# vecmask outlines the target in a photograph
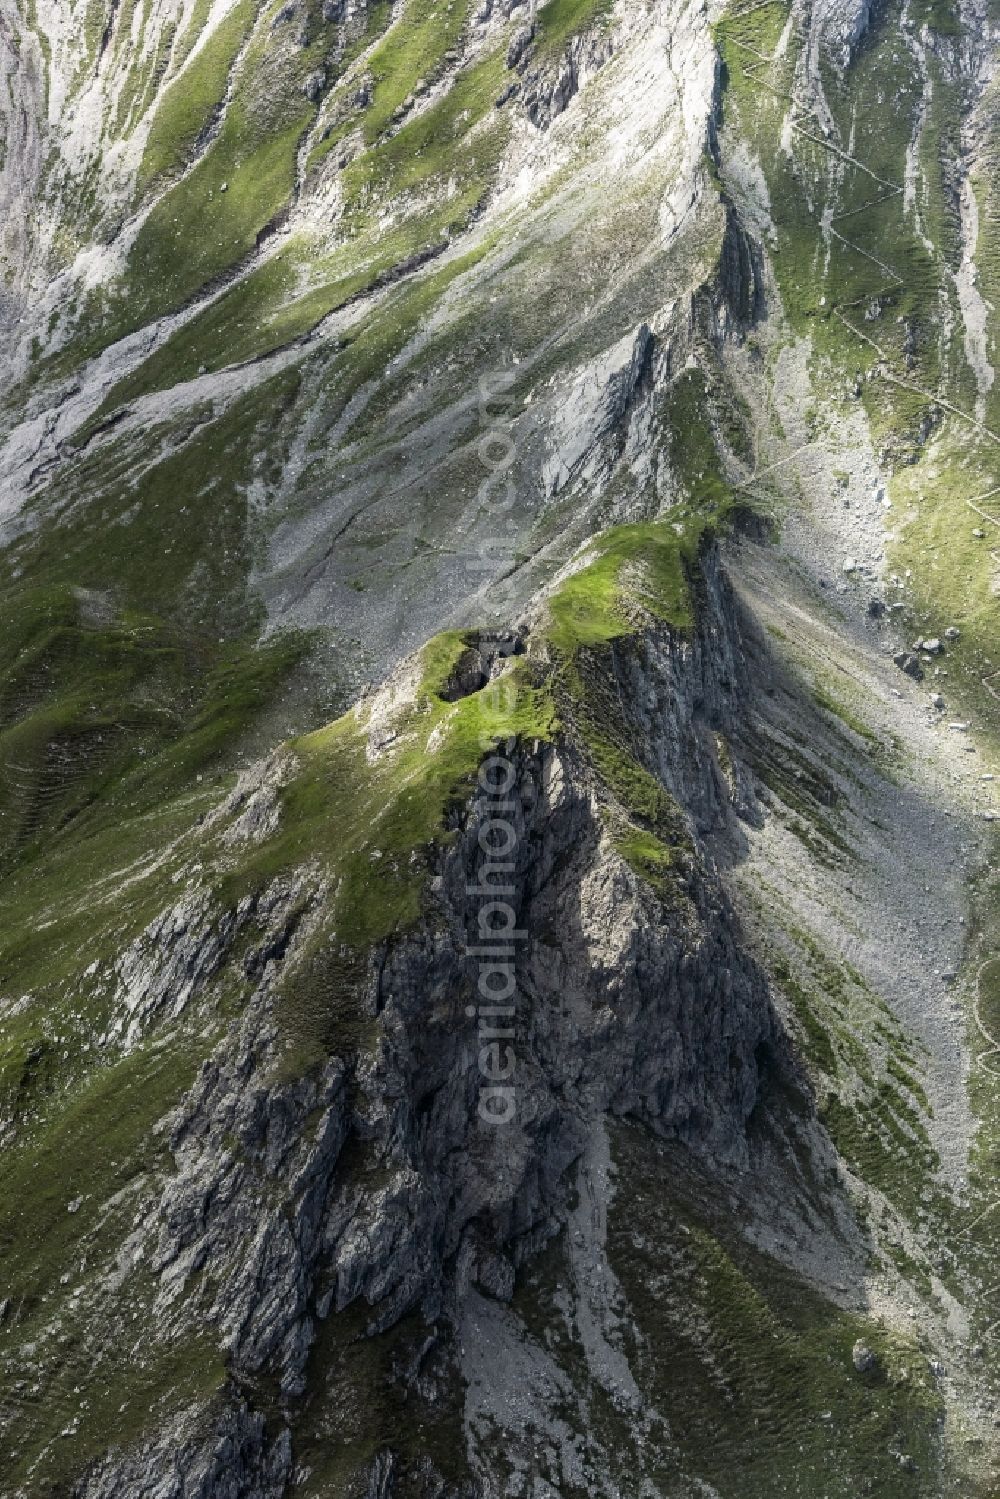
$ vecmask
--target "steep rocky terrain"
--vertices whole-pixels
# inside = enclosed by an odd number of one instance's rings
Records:
[[[976,1496],[1000,1494],[997,1240],[1000,1131],[1000,539],[996,15],[992,0],[702,4],[627,0],[0,0],[0,614],[0,1494],[15,1499],[331,1499],[335,1496]]]

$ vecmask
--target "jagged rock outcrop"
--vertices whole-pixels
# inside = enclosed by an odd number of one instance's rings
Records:
[[[709,563],[698,631],[689,641],[662,627],[616,651],[606,689],[617,694],[653,771],[689,813],[695,842],[678,856],[669,896],[656,896],[625,862],[601,813],[601,789],[573,744],[507,747],[516,797],[508,814],[516,850],[502,884],[517,927],[533,936],[516,966],[513,1032],[513,1118],[499,1128],[476,1104],[485,1082],[477,1060],[491,1033],[491,1008],[476,998],[483,940],[482,901],[469,895],[483,880],[483,841],[494,800],[481,791],[456,818],[454,841],[432,870],[430,903],[419,927],[372,953],[354,1001],[378,1035],[370,1049],[334,1055],[319,1071],[290,1084],[272,1080],[280,1060],[272,1014],[281,966],[297,963],[295,943],[268,961],[244,1013],[171,1120],[169,1142],[178,1169],[159,1204],[159,1236],[150,1254],[161,1316],[206,1322],[217,1331],[238,1386],[263,1374],[278,1378],[290,1420],[306,1385],[309,1356],[320,1324],[360,1301],[372,1332],[390,1327],[409,1311],[456,1323],[470,1288],[507,1300],[517,1270],[556,1234],[566,1217],[573,1165],[602,1115],[629,1118],[709,1159],[735,1167],[747,1160],[746,1124],[776,1072],[794,1070],[762,975],[742,946],[738,927],[710,863],[697,851],[699,835],[732,824],[731,797],[716,761],[715,731],[738,724],[748,687],[733,602],[717,565]],[[265,1471],[234,1493],[271,1493]],[[160,969],[168,978],[179,959],[165,950]],[[211,1271],[202,1289],[184,1295],[202,1271]],[[87,1495],[118,1492],[104,1480]]]
[[[555,118],[564,112],[571,101],[592,75],[605,65],[613,54],[614,46],[612,38],[605,36],[582,36],[571,41],[560,58],[553,62],[533,67],[528,46],[530,39],[512,40],[513,62],[508,52],[508,66],[516,66],[520,61],[525,63],[520,94],[523,107],[532,124],[539,129],[547,129]]]
[[[722,338],[743,334],[757,323],[765,311],[765,282],[762,246],[743,225],[732,205],[728,203],[716,285],[715,320],[718,335]]]
[[[841,66],[846,66],[850,59],[852,51],[869,24],[872,8],[870,0],[822,0],[811,7],[810,24],[813,31]]]
[[[123,1459],[111,1459],[97,1465],[73,1490],[74,1499],[129,1499],[141,1493],[149,1499],[278,1499],[286,1493],[291,1473],[290,1443],[286,1432],[273,1442],[268,1440],[262,1415],[252,1413],[237,1399],[216,1416],[192,1411],[188,1424],[182,1419],[156,1442]]]

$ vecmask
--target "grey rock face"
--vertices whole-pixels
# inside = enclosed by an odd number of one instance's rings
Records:
[[[250,1412],[243,1402],[236,1400],[212,1421],[195,1412],[190,1413],[190,1426],[183,1418],[151,1444],[126,1457],[110,1456],[99,1464],[74,1488],[73,1499],[160,1499],[277,1499],[285,1492],[291,1468],[290,1442],[287,1432],[269,1442],[262,1415]]]
[[[177,904],[160,914],[124,952],[115,967],[118,984],[115,1020],[109,1030],[110,1037],[128,1049],[136,1045],[153,1022],[178,1018],[205,989],[226,960],[235,940],[253,917],[271,929],[262,950],[281,938],[289,912],[294,906],[298,890],[275,885],[262,903],[248,897],[232,912],[219,916],[214,913],[208,892],[196,887],[187,891]],[[248,797],[247,806],[226,831],[230,842],[249,838],[248,828],[267,826],[267,819],[259,820],[262,798],[273,791],[274,776],[280,776],[280,768],[271,767],[267,784]],[[237,810],[242,807],[242,785],[223,805]]]
[[[724,339],[739,336],[761,316],[765,306],[763,262],[760,246],[743,226],[735,212],[728,207],[718,271],[714,304],[716,335]]]
[[[839,62],[845,64],[849,61],[852,50],[867,29],[872,8],[869,0],[827,0],[814,8],[813,25]]]
[[[119,996],[114,1034],[127,1045],[135,1045],[148,1023],[156,1016],[176,1019],[219,969],[235,931],[236,919],[232,917],[215,923],[209,914],[209,903],[204,892],[189,892],[174,907],[159,915],[125,952],[118,962]]]
[[[551,498],[579,478],[596,480],[610,469],[624,445],[625,425],[642,383],[649,372],[655,342],[649,326],[643,323],[634,333],[627,336],[581,373],[568,391],[558,416],[553,437],[555,450],[543,468],[542,480],[547,498]]]
[[[6,273],[0,283],[0,334],[17,324],[30,275],[32,247],[29,208],[41,178],[44,157],[43,132],[45,85],[45,64],[37,38],[19,23],[19,15],[5,12],[4,25],[0,30],[0,118],[5,146],[0,169],[0,246]]]
[[[759,814],[749,774],[738,758],[731,758],[727,777],[719,764],[717,735],[738,736],[751,689],[748,668],[736,619],[736,607],[727,577],[713,556],[704,562],[703,611],[701,629],[688,638],[665,632],[648,651],[615,660],[619,697],[637,742],[647,746],[648,766],[684,810],[698,840],[712,834],[740,839],[739,820],[755,822]]]
[[[613,54],[613,44],[609,38],[591,33],[576,37],[568,43],[565,52],[555,63],[527,72],[523,99],[525,111],[532,123],[539,129],[546,129],[553,119],[562,113],[580,89],[585,78],[603,66]],[[520,60],[526,49],[526,43],[517,54]]]
[[[508,46],[507,55],[507,68],[516,68],[524,57],[533,39],[533,28],[529,25],[525,25],[518,28],[512,37]]]
[[[494,801],[481,790],[455,820],[455,840],[438,858],[425,918],[417,928],[373,952],[356,1003],[378,1030],[369,1049],[347,1048],[295,1082],[281,1082],[272,1012],[275,974],[297,949],[266,962],[246,1010],[173,1118],[169,1142],[178,1170],[161,1199],[159,1237],[150,1254],[162,1312],[216,1326],[236,1381],[275,1378],[286,1403],[307,1389],[309,1355],[320,1324],[355,1303],[367,1304],[369,1331],[390,1327],[410,1309],[456,1321],[471,1290],[509,1299],[517,1267],[561,1229],[569,1200],[569,1172],[603,1114],[632,1119],[712,1160],[738,1165],[747,1159],[746,1123],[760,1096],[762,1071],[786,1066],[784,1043],[762,975],[742,948],[737,924],[713,869],[696,848],[702,830],[735,835],[732,788],[717,766],[715,729],[738,722],[747,686],[734,604],[720,571],[709,560],[699,630],[684,643],[663,626],[614,651],[610,681],[637,741],[650,747],[648,768],[687,811],[688,852],[680,851],[669,911],[619,854],[601,806],[603,794],[570,737],[558,745],[508,745],[515,791],[507,814],[514,834],[508,897],[518,929],[531,935],[517,955],[512,1029],[514,1113],[502,1128],[484,1119],[482,1055],[491,1019],[477,993],[482,945],[482,867]],[[240,1425],[251,1476],[233,1464],[235,1488],[136,1488],[135,1493],[265,1495],[280,1492],[281,1447],[267,1448]],[[111,1465],[86,1497],[123,1494],[126,1470]],[[198,1476],[211,1471],[212,1437],[197,1429]],[[373,1476],[374,1492],[392,1492],[388,1472]],[[236,1402],[226,1418],[237,1425],[247,1418]]]
[[[280,814],[280,791],[295,772],[297,764],[293,754],[275,755],[270,760],[254,765],[240,776],[232,792],[211,815],[205,826],[209,830],[217,823],[224,825],[223,842],[230,848],[246,844],[260,844],[278,829]]]
[[[326,70],[321,68],[312,72],[303,83],[302,90],[308,100],[314,102],[320,98],[326,85],[327,77]]]

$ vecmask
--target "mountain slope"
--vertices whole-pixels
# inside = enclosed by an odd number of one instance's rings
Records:
[[[993,204],[995,18],[986,7],[810,5],[523,6],[158,0],[9,4],[0,16],[4,344],[0,892],[0,1351],[6,1494],[86,1496],[604,1494],[992,1495],[996,1491],[997,801],[997,445]],[[501,945],[511,1004],[487,1004],[482,945],[508,914],[521,937]]]

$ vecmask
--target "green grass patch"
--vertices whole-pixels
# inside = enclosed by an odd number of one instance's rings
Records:
[[[656,618],[682,629],[690,629],[694,618],[690,575],[706,536],[706,518],[693,512],[661,522],[634,524],[614,528],[595,539],[593,561],[567,577],[550,601],[549,637],[556,650],[570,656],[581,646],[592,647],[618,639],[635,629],[635,608],[645,609]]]
[[[729,444],[739,452],[746,433],[745,414],[738,406],[736,396],[722,396],[719,390],[711,392],[705,372],[699,368],[685,370],[671,386],[667,403],[667,415],[671,464],[691,504],[702,512],[724,518],[730,514],[733,504],[730,488],[721,463],[715,432],[717,424]],[[720,422],[717,412],[721,405],[725,418]]]
[[[674,893],[677,862],[675,851],[655,835],[641,828],[628,827],[614,835],[614,845],[617,852],[637,875],[664,900],[669,900]]]
[[[429,1326],[419,1314],[410,1314],[386,1332],[370,1334],[368,1307],[355,1304],[321,1324],[310,1368],[310,1395],[296,1434],[296,1451],[305,1473],[299,1486],[302,1499],[321,1499],[363,1491],[373,1459],[380,1453],[391,1451],[400,1484],[419,1488],[426,1476],[428,1458],[445,1483],[457,1491],[469,1476],[463,1427],[464,1391],[449,1338],[437,1337],[434,1349],[428,1349]],[[397,1372],[417,1358],[428,1376],[422,1390],[405,1388]],[[432,1378],[433,1397],[423,1393]]]
[[[374,95],[364,117],[363,128],[366,141],[371,144],[385,131],[398,107],[423,83],[428,83],[443,66],[444,53],[458,41],[468,17],[468,9],[463,0],[408,0],[401,17],[369,56],[368,68],[375,81]]]
[[[874,750],[881,750],[882,742],[878,735],[855,713],[831,693],[821,686],[815,686],[813,692],[814,699],[818,705],[844,725]]]
[[[772,963],[772,972],[782,991],[791,1005],[802,1034],[804,1050],[811,1072],[833,1077],[839,1073],[839,1064],[824,1013],[825,1006],[795,975],[788,962],[780,957]]]
[[[94,1069],[85,1083],[71,1093],[21,1149],[7,1150],[0,1176],[0,1239],[7,1292],[22,1314],[37,1307],[78,1254],[81,1241],[101,1232],[106,1202],[156,1163],[165,1164],[166,1148],[152,1133],[152,1126],[174,1105],[194,1080],[201,1053],[200,1043],[193,1052],[153,1045]]]
[[[256,9],[255,0],[241,1],[224,17],[191,63],[166,89],[152,121],[138,175],[137,190],[142,195],[156,182],[183,169],[192,158],[196,145],[224,100],[229,76],[239,51],[253,24]],[[197,17],[191,21],[192,31]]]
[[[19,858],[83,816],[88,822],[144,811],[152,799],[188,788],[188,778],[224,757],[279,692],[308,643],[292,635],[258,647],[259,607],[249,596],[250,541],[245,490],[254,472],[267,473],[267,443],[255,444],[261,417],[272,423],[297,388],[295,377],[272,382],[235,404],[216,422],[197,412],[189,424],[122,439],[81,457],[61,478],[58,495],[42,495],[46,526],[26,531],[4,556],[0,688],[0,836],[4,859]]]
[[[611,0],[548,0],[537,9],[534,54],[542,59],[562,53],[574,37],[609,23],[612,10]]]
[[[248,256],[256,246],[260,234],[287,201],[293,188],[296,147],[310,115],[305,109],[285,127],[248,150],[244,138],[247,122],[233,119],[239,111],[234,102],[216,144],[183,181],[158,202],[142,226],[129,259],[130,307],[120,334],[186,302],[214,278]]]

